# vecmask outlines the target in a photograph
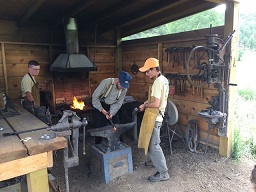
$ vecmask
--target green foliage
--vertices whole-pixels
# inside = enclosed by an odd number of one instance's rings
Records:
[[[135,34],[125,38],[123,38],[123,40],[127,40],[157,36],[170,34],[188,31],[201,29],[205,28],[209,28],[211,24],[213,27],[220,26],[224,24],[224,15],[225,14],[216,12],[214,9],[212,9],[187,17],[181,19],[164,25]]]
[[[245,88],[247,89],[238,90],[238,92],[239,96],[246,100],[246,101],[251,100],[256,100],[256,93],[250,88]]]
[[[234,118],[234,133],[232,149],[232,157],[236,159],[239,159],[244,157],[249,158],[255,158],[256,156],[256,133],[255,129],[256,113],[256,99],[252,100],[247,100],[242,96],[238,93],[235,105]]]
[[[245,13],[240,15],[240,29],[239,38],[240,45],[249,49],[256,49],[256,35],[255,37],[256,29],[256,13],[252,13],[246,14]]]
[[[252,134],[250,138],[243,138],[241,134],[241,130],[239,129],[235,129],[234,132],[234,136],[232,148],[232,157],[237,160],[244,157],[250,158],[254,158],[256,155],[256,144],[253,143],[253,141],[254,139]]]
[[[213,9],[211,9],[206,11],[198,13],[188,17],[183,18],[167,24],[151,29],[142,32],[123,38],[123,40],[130,40],[134,39],[151,37],[156,36],[171,34],[188,31],[196,30],[205,28],[209,28],[212,23],[213,27],[224,25],[224,13],[220,13]],[[241,13],[240,17],[239,42],[240,46],[245,48],[250,49],[256,50],[256,12],[254,13]],[[241,57],[238,58],[241,59]]]
[[[244,146],[243,148],[244,144],[242,146],[241,144],[242,142],[240,136],[240,131],[239,129],[235,129],[234,131],[234,135],[232,149],[232,156],[234,159],[238,159],[242,157],[244,152],[243,153]]]
[[[242,61],[244,53],[245,53],[245,50],[243,49],[238,49],[238,61]]]

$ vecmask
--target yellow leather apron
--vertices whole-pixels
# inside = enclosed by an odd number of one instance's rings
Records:
[[[155,124],[156,118],[159,113],[159,109],[157,108],[146,108],[144,113],[143,118],[140,129],[138,144],[138,148],[143,148],[145,153],[147,156],[148,148],[150,141],[153,130]]]
[[[40,97],[39,88],[39,84],[37,81],[32,88],[32,93],[31,93],[34,99],[34,104],[39,107],[40,107]]]

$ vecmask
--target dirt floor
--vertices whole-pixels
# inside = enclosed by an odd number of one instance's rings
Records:
[[[164,151],[167,160],[167,164],[169,169],[169,173],[171,177],[169,181],[154,183],[148,182],[147,177],[155,173],[155,169],[146,167],[144,165],[145,157],[143,151],[137,148],[137,143],[129,139],[129,137],[125,137],[125,143],[132,147],[133,169],[133,173],[120,176],[106,184],[90,173],[90,146],[94,144],[94,139],[91,137],[86,137],[86,155],[82,155],[82,140],[79,144],[79,150],[80,162],[79,166],[75,167],[69,169],[69,178],[70,192],[127,192],[125,191],[148,192],[154,191],[163,192],[196,192],[201,191],[220,192],[224,191],[237,192],[248,192],[252,191],[252,185],[250,182],[250,174],[256,160],[243,160],[239,162],[229,159],[231,158],[220,157],[217,150],[208,147],[207,153],[197,153],[187,152],[182,142],[180,141],[173,142],[173,155],[170,155],[169,146],[167,141],[163,140],[161,145]],[[66,191],[63,161],[63,152],[60,150],[55,153],[54,162],[54,166],[52,169],[52,173],[56,178],[54,182],[55,186],[62,192]],[[199,146],[198,149],[203,149],[203,146]]]

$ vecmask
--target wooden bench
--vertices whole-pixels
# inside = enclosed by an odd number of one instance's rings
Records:
[[[46,130],[35,131],[11,136],[3,137],[2,134],[9,132],[27,130],[39,128],[47,126],[41,121],[17,104],[15,106],[19,110],[21,114],[16,116],[10,117],[0,118],[0,125],[3,129],[0,133],[0,181],[2,181],[22,175],[26,175],[27,181],[28,191],[31,192],[37,191],[38,192],[49,192],[48,175],[47,168],[53,166],[53,151],[67,147],[67,143],[65,138],[61,137],[47,140],[41,139],[41,136],[45,134],[49,134],[50,132]]]

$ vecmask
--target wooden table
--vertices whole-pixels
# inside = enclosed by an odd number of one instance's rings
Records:
[[[3,137],[1,133],[26,130],[33,129],[47,126],[41,121],[17,104],[14,106],[20,111],[20,115],[10,117],[0,118],[0,125],[3,129],[0,133],[0,181],[2,181],[22,175],[26,175],[27,179],[28,192],[49,192],[48,175],[47,168],[53,166],[53,151],[67,147],[67,143],[65,138],[61,137],[48,140],[41,139],[40,137],[45,134],[49,134],[51,131],[43,130],[30,132],[12,136]]]

